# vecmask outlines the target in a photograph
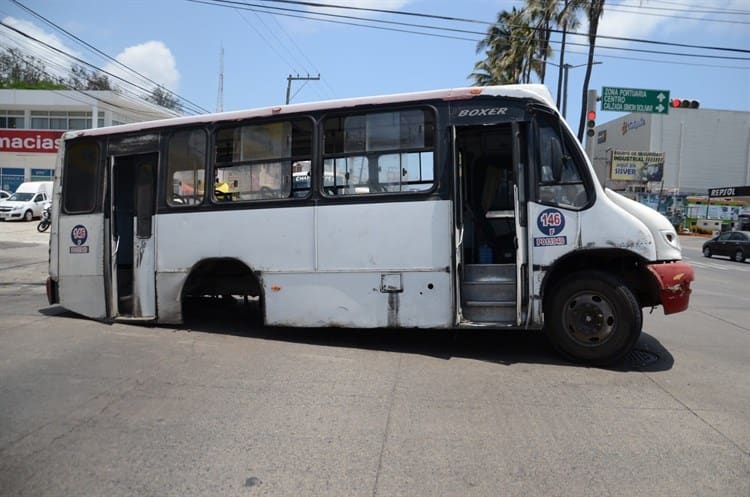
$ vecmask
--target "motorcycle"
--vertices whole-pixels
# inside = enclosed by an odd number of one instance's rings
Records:
[[[42,210],[41,219],[37,226],[37,229],[39,233],[46,231],[50,227],[51,223],[51,203],[47,202]]]

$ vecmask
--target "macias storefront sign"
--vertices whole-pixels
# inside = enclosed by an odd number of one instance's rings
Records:
[[[58,150],[63,131],[48,131],[30,130],[2,129],[0,132],[0,152],[46,153],[55,154]]]

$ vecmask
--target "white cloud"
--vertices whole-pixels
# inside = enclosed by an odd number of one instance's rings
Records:
[[[162,41],[148,41],[138,45],[132,46],[125,49],[115,57],[117,61],[172,91],[178,91],[180,76],[175,59],[169,48]],[[129,81],[134,81],[134,77],[118,65],[110,63],[104,69]],[[140,86],[152,86],[151,83],[140,82]]]
[[[70,67],[78,62],[61,53],[62,52],[80,58],[80,54],[64,44],[62,40],[55,35],[47,32],[31,22],[8,16],[2,19],[3,23],[27,35],[27,37],[3,26],[2,30],[3,34],[2,45],[12,48],[18,48],[25,54],[31,55],[42,61],[47,71],[52,75],[64,77],[68,75]],[[48,48],[44,44],[57,48],[59,52]]]

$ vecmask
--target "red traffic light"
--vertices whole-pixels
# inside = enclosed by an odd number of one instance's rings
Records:
[[[670,106],[674,108],[685,108],[698,109],[700,105],[700,102],[696,100],[683,99],[675,98],[670,101]]]
[[[594,121],[596,118],[596,112],[594,111],[589,111],[587,115],[587,119],[590,121]]]

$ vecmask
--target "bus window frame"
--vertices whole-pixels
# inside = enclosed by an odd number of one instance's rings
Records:
[[[175,209],[180,211],[198,208],[206,204],[207,200],[209,164],[209,153],[212,147],[212,131],[205,126],[190,126],[188,127],[176,127],[165,130],[163,137],[163,141],[164,145],[161,151],[162,160],[161,158],[158,170],[159,192],[159,203],[169,209]],[[184,204],[182,205],[170,202],[173,195],[173,188],[172,179],[170,176],[170,149],[171,141],[176,134],[184,132],[193,132],[198,130],[202,131],[205,137],[205,145],[203,157],[203,173],[204,191],[200,201],[194,204]]]
[[[309,114],[291,114],[272,118],[264,117],[256,117],[236,122],[224,123],[209,130],[206,175],[206,189],[211,191],[203,202],[214,208],[232,205],[241,205],[246,206],[271,202],[275,203],[282,202],[297,202],[308,200],[312,197],[314,189],[312,179],[309,188],[304,196],[295,196],[293,168],[294,162],[309,161],[311,165],[311,180],[314,175],[317,151],[316,149],[318,120]],[[308,121],[310,125],[310,141],[309,156],[297,156],[293,154],[287,157],[278,157],[222,163],[217,161],[216,151],[218,134],[223,130],[241,128],[245,126],[264,125],[295,121]],[[226,201],[217,198],[214,189],[209,187],[208,179],[213,178],[211,185],[215,184],[218,170],[235,166],[257,165],[289,162],[289,182],[290,188],[288,196],[277,198],[237,199]],[[218,164],[233,164],[229,166],[218,167]]]
[[[321,162],[316,166],[319,177],[316,188],[322,199],[333,201],[349,201],[363,199],[373,199],[385,197],[407,198],[412,196],[427,197],[433,195],[438,191],[440,183],[441,138],[440,131],[441,116],[439,111],[432,105],[422,103],[415,105],[399,105],[370,108],[339,109],[321,114],[318,120],[318,152],[315,157]],[[422,190],[387,191],[360,193],[344,193],[330,194],[325,190],[331,186],[325,184],[325,175],[326,161],[331,160],[345,159],[349,157],[367,158],[371,156],[381,156],[411,154],[420,154],[423,153],[432,153],[432,178],[429,188]],[[343,151],[327,154],[325,150],[325,141],[326,137],[325,124],[328,119],[342,118],[421,110],[425,115],[429,114],[432,118],[432,147],[410,147],[391,149],[364,150],[355,152],[347,152]],[[417,184],[429,184],[427,183],[413,183]]]
[[[595,203],[595,190],[592,177],[587,163],[582,154],[581,147],[575,146],[578,142],[564,125],[560,116],[551,109],[534,105],[531,111],[533,123],[533,162],[531,168],[533,172],[533,201],[541,204],[573,211],[583,211]],[[562,178],[551,181],[542,181],[541,160],[542,147],[540,118],[551,121],[552,127],[557,130],[557,136],[560,140],[563,157],[567,156],[572,161],[581,181],[563,181]],[[581,184],[587,197],[587,201],[580,206],[542,199],[540,187],[549,186],[572,186]]]
[[[86,138],[79,140],[74,140],[66,141],[65,146],[61,187],[62,193],[61,212],[67,215],[83,215],[101,212],[102,201],[104,194],[102,187],[104,177],[103,172],[105,159],[104,154],[105,148],[100,140],[96,138]],[[76,146],[81,144],[93,144],[96,148],[97,152],[96,165],[94,177],[94,184],[89,196],[93,197],[92,207],[87,210],[73,211],[68,209],[67,199],[71,194],[69,167],[70,161],[70,151],[72,146]]]

